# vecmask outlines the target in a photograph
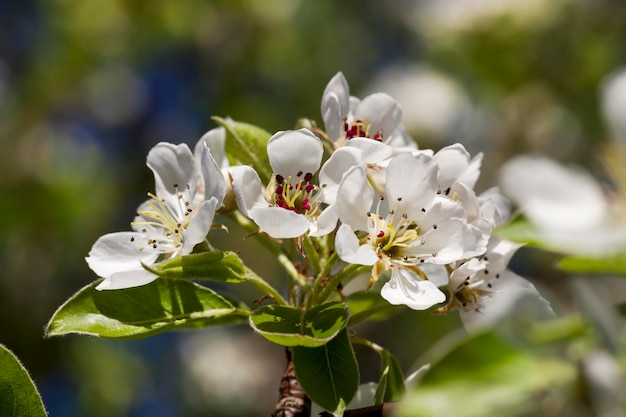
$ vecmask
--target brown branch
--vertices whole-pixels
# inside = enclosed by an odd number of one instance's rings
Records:
[[[311,417],[311,401],[304,391],[296,377],[290,350],[286,347],[287,361],[287,365],[280,383],[279,392],[280,394],[279,399],[272,417]]]

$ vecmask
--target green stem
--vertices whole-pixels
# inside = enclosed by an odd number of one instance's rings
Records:
[[[350,264],[343,269],[335,275],[330,278],[323,289],[319,293],[315,299],[316,303],[321,303],[327,299],[336,288],[339,283],[343,281],[348,282],[357,276],[361,273],[366,271],[372,267],[367,265]]]
[[[286,306],[290,304],[281,296],[279,292],[262,278],[249,268],[245,266],[245,278],[250,282],[254,284],[259,288],[267,295],[273,299],[277,304]]]
[[[285,255],[280,245],[269,239],[263,234],[254,234],[255,238],[259,240],[277,259],[279,263],[292,279],[301,286],[308,286],[308,284],[300,275],[288,256]],[[259,227],[238,211],[236,211],[231,214],[235,221],[246,230],[252,233],[257,231]]]
[[[310,236],[306,232],[303,236],[303,242],[306,255],[309,258],[311,266],[315,275],[319,274],[321,268],[320,263],[320,259],[318,251],[315,246]]]
[[[369,340],[361,338],[356,337],[352,337],[350,341],[354,344],[359,344],[370,348],[376,352],[376,353],[381,354],[383,353],[385,349],[381,346]]]
[[[283,253],[278,253],[277,256],[278,261],[285,270],[289,275],[299,286],[304,287],[308,287],[309,283],[303,278],[295,267],[293,263],[288,256]]]
[[[340,259],[335,251],[326,261],[323,268],[318,272],[313,285],[315,294],[317,293],[321,286],[324,279],[327,278],[332,268],[337,262]]]

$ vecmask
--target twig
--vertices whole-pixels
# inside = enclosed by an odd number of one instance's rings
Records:
[[[290,349],[286,347],[287,361],[287,365],[281,381],[279,390],[280,396],[272,417],[311,417],[311,401],[304,391],[296,377]]]

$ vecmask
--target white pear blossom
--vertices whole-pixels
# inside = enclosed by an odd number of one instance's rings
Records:
[[[467,330],[473,331],[493,325],[503,317],[511,312],[519,301],[528,298],[535,301],[544,316],[551,316],[553,313],[547,301],[543,299],[533,284],[506,268],[513,254],[523,245],[492,237],[489,242],[486,253],[479,257],[473,258],[463,263],[452,272],[449,279],[450,300],[447,305],[435,311],[435,313],[442,314],[454,309],[458,310],[462,321]]]
[[[264,188],[258,175],[250,166],[239,166],[232,169],[233,187],[239,208],[242,213],[256,222],[260,229],[275,238],[295,238],[307,232],[312,236],[323,236],[335,230],[338,218],[334,205],[337,192],[342,176],[350,167],[361,163],[360,150],[347,148],[335,151],[320,170],[323,153],[323,146],[320,140],[306,128],[294,131],[281,131],[273,135],[268,142],[267,148],[270,164],[274,174],[268,186]],[[319,169],[318,182],[314,180]]]
[[[542,239],[554,250],[581,256],[606,256],[626,246],[626,222],[623,215],[625,211],[624,196],[615,196],[611,198],[594,178],[585,171],[564,166],[546,157],[519,156],[509,161],[501,168],[500,185],[503,191],[519,208],[529,221],[537,227]]]
[[[134,287],[152,282],[157,276],[143,267],[153,265],[158,262],[191,253],[195,245],[204,241],[212,225],[216,209],[221,206],[225,191],[225,182],[207,147],[202,147],[198,162],[186,144],[159,143],[151,149],[147,157],[147,165],[153,171],[155,179],[155,193],[149,193],[150,199],[138,207],[137,215],[131,225],[132,231],[111,233],[100,237],[93,246],[86,260],[90,268],[99,276],[105,278],[95,289],[108,290]]]
[[[416,144],[406,133],[400,124],[402,111],[397,102],[390,96],[384,93],[374,93],[361,100],[356,97],[350,95],[349,85],[343,74],[339,72],[328,82],[322,97],[321,112],[327,135],[337,149],[345,145],[358,148],[362,151],[362,161],[368,164],[377,164],[400,152],[416,149]]]
[[[462,205],[465,211],[468,222],[482,230],[487,238],[493,229],[492,219],[483,218],[485,214],[481,209],[481,199],[476,195],[474,188],[479,176],[483,156],[481,152],[472,158],[472,157],[462,144],[458,143],[443,148],[433,155],[440,169],[438,193]],[[488,214],[494,214],[495,206]],[[493,195],[496,191],[490,191]]]
[[[424,279],[424,275],[419,268],[420,264],[429,263],[442,265],[481,254],[485,251],[486,241],[479,229],[467,223],[462,206],[438,194],[438,166],[433,158],[425,154],[413,155],[406,153],[393,158],[386,169],[385,196],[375,200],[374,191],[368,182],[364,166],[355,166],[345,174],[337,195],[337,209],[342,223],[337,232],[335,246],[339,257],[347,262],[365,265],[373,265],[372,276],[374,282],[383,271],[391,270],[391,278],[382,288],[381,295],[392,304],[404,304],[414,309],[420,310],[445,301],[445,295],[432,283]]]

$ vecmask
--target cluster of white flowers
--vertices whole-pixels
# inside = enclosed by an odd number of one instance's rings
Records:
[[[438,304],[440,314],[456,308],[467,323],[477,321],[501,293],[513,294],[536,291],[532,285],[507,269],[508,261],[520,246],[491,236],[492,231],[508,219],[510,209],[506,200],[495,187],[479,195],[474,190],[480,171],[482,155],[472,157],[460,143],[437,151],[419,149],[400,124],[402,110],[394,99],[383,93],[372,94],[361,100],[350,95],[348,83],[340,72],[328,84],[322,96],[321,112],[325,129],[279,131],[268,140],[267,151],[273,175],[266,185],[252,167],[243,165],[228,167],[227,177],[233,181],[227,185],[219,168],[224,168],[224,128],[213,129],[201,139],[194,154],[184,145],[159,144],[148,154],[148,165],[155,174],[156,194],[140,207],[131,232],[113,233],[98,239],[87,259],[89,266],[104,279],[97,289],[113,289],[142,285],[157,278],[142,266],[190,253],[195,245],[205,240],[216,211],[221,207],[228,185],[232,187],[239,211],[256,223],[261,231],[275,239],[334,236],[334,250],[345,264],[372,265],[370,286],[383,277],[388,278],[380,293],[390,304],[401,304],[422,311]],[[441,288],[448,287],[448,298]]]

